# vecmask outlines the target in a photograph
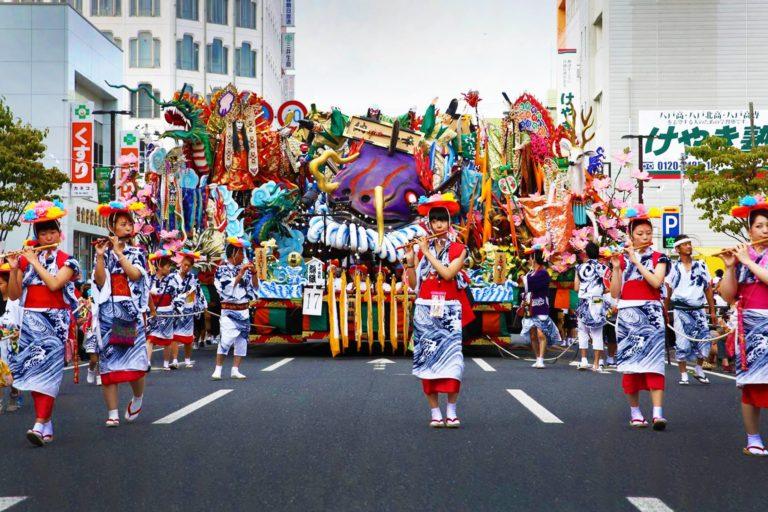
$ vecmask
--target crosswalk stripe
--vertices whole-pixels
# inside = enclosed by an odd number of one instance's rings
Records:
[[[285,358],[276,363],[261,370],[262,371],[267,372],[271,372],[292,361],[295,358]]]
[[[488,363],[483,359],[481,358],[473,358],[473,361],[482,369],[487,372],[495,372],[496,370]]]
[[[211,394],[173,413],[153,422],[153,424],[170,424],[186,416],[212,402],[220,398],[233,391],[232,389],[222,389]]]
[[[15,505],[21,502],[26,500],[28,498],[25,496],[14,496],[10,497],[0,497],[0,511],[4,511],[9,509]]]
[[[520,402],[524,406],[544,423],[560,424],[564,423],[560,419],[537,402],[535,400],[522,390],[518,389],[507,389],[507,392]]]
[[[627,500],[641,512],[673,512],[673,510],[667,506],[664,502],[657,498],[653,497],[627,497]]]

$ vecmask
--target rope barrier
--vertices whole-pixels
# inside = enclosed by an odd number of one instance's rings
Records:
[[[691,337],[686,334],[675,329],[673,325],[665,324],[667,327],[677,334],[686,338],[690,341],[697,342],[711,342],[718,341],[730,335],[734,330],[730,330],[723,334],[715,337],[711,338],[700,339]],[[606,324],[610,325],[616,328],[616,324],[607,320]]]
[[[507,350],[493,340],[493,339],[486,335],[485,337],[494,345],[496,346],[499,351],[504,353],[518,360],[530,362],[536,362],[536,359],[526,358],[521,357]],[[560,354],[554,357],[544,359],[545,363],[555,364],[559,359],[569,352],[572,346],[577,345],[577,341],[572,341]]]

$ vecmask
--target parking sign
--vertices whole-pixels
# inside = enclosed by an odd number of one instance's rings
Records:
[[[663,248],[668,249],[672,248],[674,244],[674,240],[680,233],[680,211],[678,207],[665,207],[663,211],[662,220]]]

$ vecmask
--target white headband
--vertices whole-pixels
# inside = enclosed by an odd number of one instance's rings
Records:
[[[694,241],[690,238],[685,238],[678,241],[677,241],[673,244],[673,248],[677,248],[677,247],[686,243],[692,242]]]

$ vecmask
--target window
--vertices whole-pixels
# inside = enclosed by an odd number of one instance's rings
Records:
[[[256,51],[251,50],[251,45],[245,41],[241,47],[235,50],[235,74],[238,76],[254,78],[256,77]]]
[[[102,33],[116,45],[121,48],[122,48],[122,40],[119,38],[114,37],[114,35],[112,31],[102,31]]]
[[[239,27],[254,29],[256,28],[256,2],[251,0],[236,0],[236,7],[235,11],[236,17],[236,25]]]
[[[129,43],[130,45],[129,51],[130,67],[137,68],[160,68],[160,40],[157,38],[152,38],[151,32],[139,32],[138,38],[131,38]]]
[[[91,15],[96,16],[121,16],[121,0],[91,0]]]
[[[219,39],[214,39],[212,44],[207,45],[206,50],[206,70],[211,73],[224,74],[228,74],[228,48],[224,47],[222,41]]]
[[[194,42],[192,36],[186,33],[181,40],[177,40],[176,45],[176,65],[178,69],[196,71],[198,70],[199,54],[199,44]]]
[[[148,83],[140,83],[137,88],[137,92],[131,93],[130,108],[132,117],[145,118],[160,118],[160,106],[151,99],[145,90],[151,90],[155,97],[160,97],[160,91],[156,89],[152,89],[152,85]]]
[[[198,9],[199,0],[177,0],[177,18],[198,21],[199,18]]]
[[[156,17],[160,16],[160,0],[130,0],[130,16],[147,17]]]
[[[105,165],[103,160],[104,156],[103,127],[103,123],[94,120],[93,127],[93,139],[94,143],[93,148],[93,161],[95,166],[100,166]]]
[[[83,1],[81,0],[60,0],[60,3],[66,3],[73,7],[76,10],[82,14],[83,6]]]
[[[212,23],[227,25],[228,23],[228,0],[206,0],[207,22]]]

